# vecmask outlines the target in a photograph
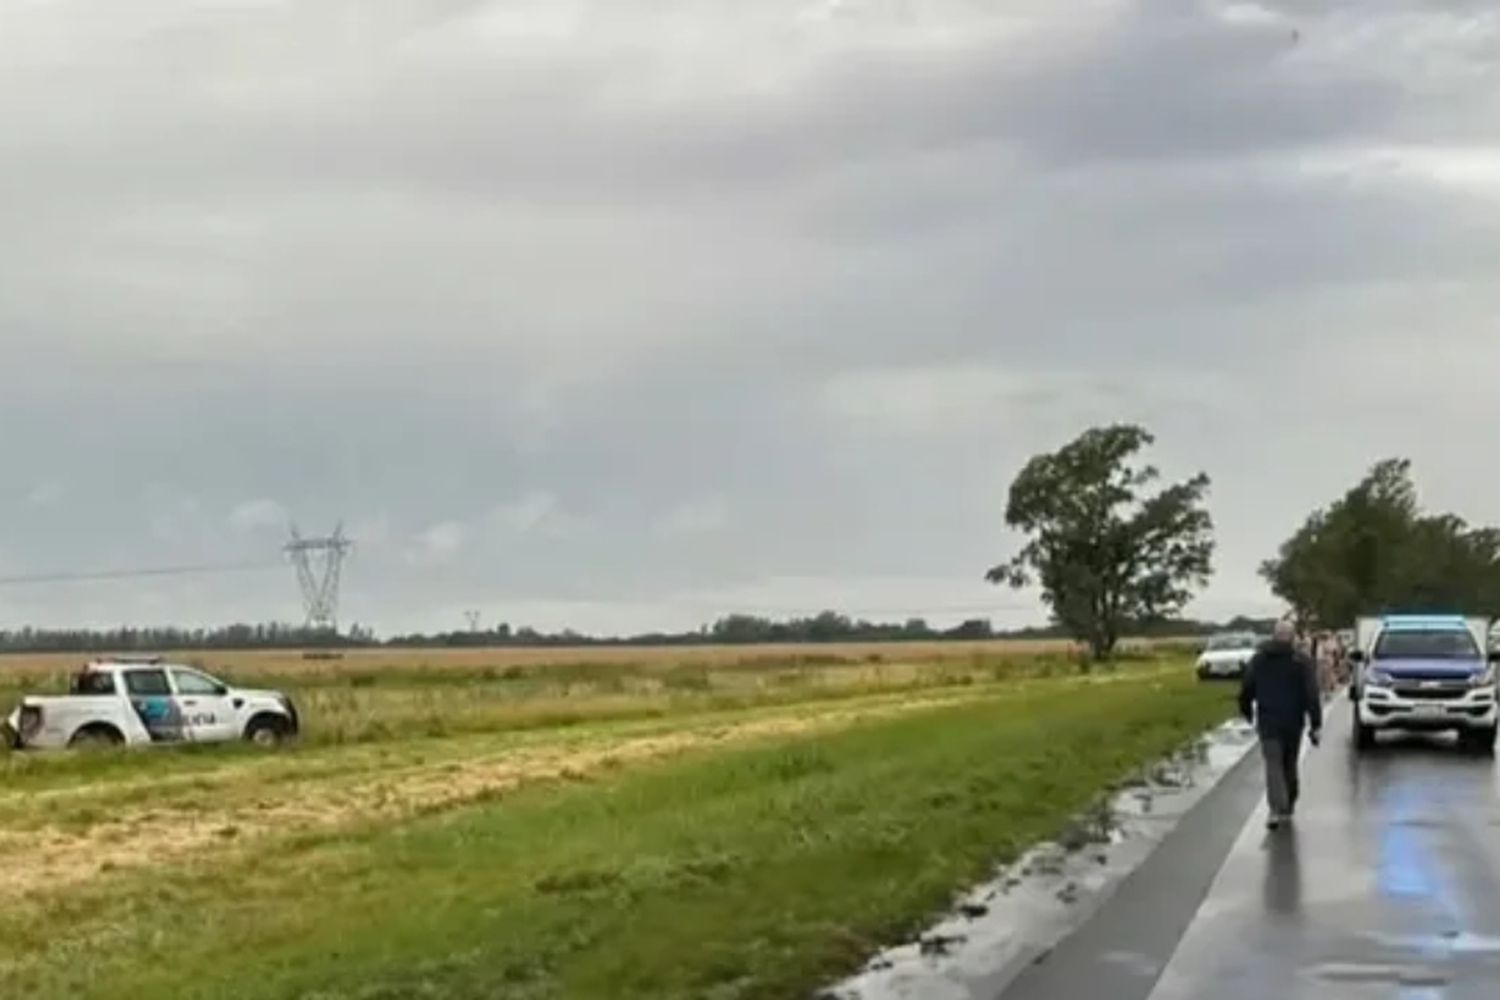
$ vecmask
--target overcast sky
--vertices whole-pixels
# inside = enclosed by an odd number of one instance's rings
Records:
[[[1276,608],[1254,569],[1302,519],[1387,454],[1411,456],[1427,503],[1500,522],[1500,13],[1491,0],[1139,0],[197,0],[0,0],[0,403],[6,474],[0,484],[0,575],[275,560],[290,520],[317,534],[344,518],[359,545],[348,569],[343,618],[389,630],[458,627],[468,607],[493,620],[609,631],[688,626],[732,608],[789,614],[833,606],[874,616],[1040,621],[1035,599],[984,585],[982,571],[1015,548],[1001,523],[1007,484],[1025,460],[1098,421],[1141,420],[1159,436],[1155,457],[1171,476],[1209,472],[1220,544],[1215,583],[1194,610],[1210,616]],[[289,568],[195,578],[0,587],[0,626],[297,619],[301,608]]]

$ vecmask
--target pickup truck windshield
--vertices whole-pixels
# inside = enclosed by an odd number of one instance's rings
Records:
[[[224,691],[221,685],[207,676],[190,671],[182,670],[174,670],[173,675],[178,693],[187,696],[209,696],[222,695]]]
[[[1383,632],[1375,647],[1374,654],[1375,659],[1452,659],[1471,660],[1481,658],[1481,653],[1471,634],[1465,630],[1448,629],[1444,630],[1390,630]]]

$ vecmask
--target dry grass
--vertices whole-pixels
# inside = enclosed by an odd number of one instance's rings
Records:
[[[842,699],[1073,673],[1076,661],[1067,642],[872,643],[686,647],[352,651],[340,659],[305,659],[297,651],[177,653],[171,660],[194,664],[241,687],[269,687],[289,692],[298,703],[304,719],[303,743],[314,745],[372,743],[404,738],[442,738],[468,733],[525,730]],[[49,655],[0,659],[0,712],[21,692],[60,692],[82,657]]]
[[[646,647],[450,648],[387,648],[344,651],[340,659],[308,659],[298,650],[234,651],[186,651],[169,654],[169,658],[244,677],[302,675],[309,677],[343,677],[395,670],[424,671],[542,670],[559,665],[615,665],[639,668],[667,664],[711,667],[756,666],[797,661],[940,662],[987,657],[1014,657],[1076,653],[1076,644],[1062,640],[1004,640],[978,641],[822,643]],[[78,653],[50,654],[0,654],[0,679],[45,678],[71,671],[93,656]],[[1138,648],[1172,642],[1164,640],[1126,644]]]

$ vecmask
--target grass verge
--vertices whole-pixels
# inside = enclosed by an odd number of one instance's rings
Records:
[[[1152,670],[1118,677],[1049,679],[1002,692],[977,692],[971,702],[857,724],[838,732],[700,752],[668,762],[514,792],[407,820],[271,842],[247,857],[203,857],[166,868],[105,876],[79,891],[0,913],[0,977],[16,995],[88,997],[149,996],[385,1000],[389,998],[705,998],[725,1000],[798,996],[857,965],[871,950],[916,930],[953,892],[1058,828],[1102,788],[1226,716],[1227,697],[1182,675]]]

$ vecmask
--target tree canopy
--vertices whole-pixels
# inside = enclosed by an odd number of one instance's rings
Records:
[[[1140,450],[1154,443],[1154,437],[1140,426],[1120,424],[1089,430],[1056,452],[1033,457],[1011,485],[1005,517],[1006,524],[1030,537],[1017,556],[987,572],[989,582],[1021,588],[1037,582],[1056,622],[1098,656],[1109,656],[1126,629],[1175,615],[1210,577],[1213,550],[1212,519],[1204,504],[1210,478],[1201,473],[1185,481],[1148,492],[1161,478],[1156,467],[1135,461]]]
[[[1274,593],[1288,602],[1300,618],[1329,626],[1346,626],[1359,615],[1402,611],[1492,614],[1500,610],[1500,532],[1493,528],[1473,528],[1455,514],[1422,512],[1412,479],[1410,460],[1394,458],[1378,462],[1363,479],[1329,507],[1315,511],[1260,569]]]

